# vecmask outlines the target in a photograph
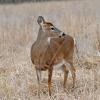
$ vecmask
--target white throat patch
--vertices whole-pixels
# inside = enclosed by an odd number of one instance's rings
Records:
[[[48,36],[47,41],[50,45],[51,39],[57,38],[59,37],[49,37]]]
[[[48,37],[47,40],[48,44],[50,44],[51,38],[52,37]]]

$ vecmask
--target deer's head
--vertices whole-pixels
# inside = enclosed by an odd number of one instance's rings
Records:
[[[44,18],[41,16],[39,16],[37,20],[37,21],[39,25],[41,30],[42,30],[41,34],[47,37],[53,38],[56,37],[61,37],[65,35],[66,34],[54,26],[51,22],[46,22]]]

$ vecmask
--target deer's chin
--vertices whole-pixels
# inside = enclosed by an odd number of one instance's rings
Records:
[[[60,39],[62,36],[59,36]]]

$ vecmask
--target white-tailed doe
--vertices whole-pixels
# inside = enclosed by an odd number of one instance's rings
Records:
[[[72,37],[68,35],[61,31],[57,28],[50,22],[46,22],[42,16],[39,16],[37,21],[39,25],[40,28],[39,29],[37,40],[33,44],[31,48],[31,58],[32,62],[35,66],[37,74],[38,84],[40,84],[40,75],[41,71],[49,70],[48,71],[48,82],[49,94],[51,97],[51,82],[52,74],[54,66],[55,65],[61,63],[62,63],[61,66],[63,68],[64,74],[64,81],[63,85],[65,89],[66,85],[66,83],[68,75],[68,73],[70,70],[72,75],[73,81],[73,88],[75,84],[75,69],[73,65],[73,61],[74,45],[74,41]],[[66,65],[68,65],[69,63],[70,67]]]

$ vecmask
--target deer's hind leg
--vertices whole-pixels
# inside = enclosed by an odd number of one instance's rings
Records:
[[[73,81],[73,89],[75,86],[76,75],[75,71],[76,72],[74,65],[73,67],[73,62],[69,62],[70,66],[70,70],[72,75]]]
[[[66,65],[61,65],[63,66],[64,74],[64,80],[63,87],[66,88],[66,84],[68,76],[69,71],[66,67]]]
[[[69,70],[71,71],[73,82],[73,87],[75,87],[75,84],[76,74],[75,71],[76,73],[75,68],[73,65],[73,61],[71,60],[69,61],[65,60],[65,65],[68,69]]]

